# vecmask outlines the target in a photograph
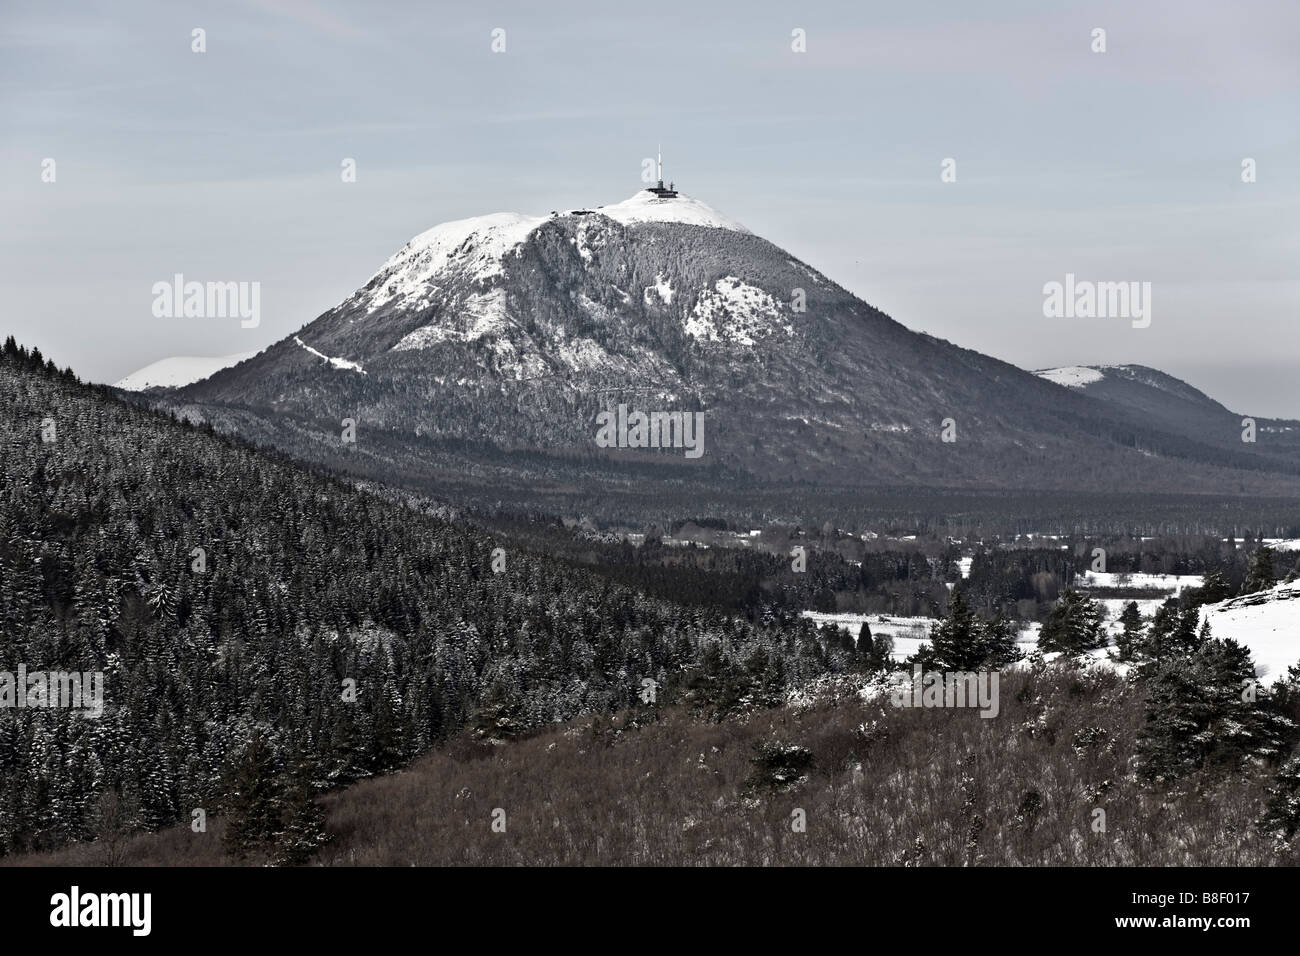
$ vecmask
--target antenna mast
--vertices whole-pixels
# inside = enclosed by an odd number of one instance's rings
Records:
[[[648,188],[648,191],[652,193],[659,199],[669,199],[676,198],[678,194],[672,186],[665,188],[664,181],[662,175],[662,148],[660,143],[657,148],[657,172],[658,180],[657,185]]]

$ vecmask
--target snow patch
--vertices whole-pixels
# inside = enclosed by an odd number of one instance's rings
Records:
[[[1237,597],[1201,608],[1201,621],[1209,623],[1212,638],[1229,638],[1249,648],[1260,683],[1267,684],[1285,676],[1289,666],[1300,662],[1300,581],[1280,584],[1266,591]]]
[[[1088,571],[1082,571],[1077,574],[1074,580],[1074,586],[1079,589],[1099,588],[1103,589],[1114,588],[1159,591],[1171,597],[1180,597],[1184,589],[1203,587],[1203,575],[1182,575],[1133,572],[1123,572],[1103,573]]]
[[[1084,366],[1067,366],[1063,367],[1035,371],[1034,374],[1056,384],[1072,388],[1081,388],[1087,385],[1100,381],[1106,376],[1098,369]]]
[[[413,238],[379,270],[366,286],[377,282],[366,304],[373,309],[389,303],[413,298],[423,291],[433,278],[445,270],[452,269],[465,274],[473,281],[481,281],[504,273],[504,259],[517,249],[546,218],[509,213],[498,213],[440,224]]]
[[[305,350],[315,356],[328,362],[333,368],[358,372],[362,374],[367,374],[360,364],[341,358],[330,357],[303,342],[300,337],[295,336],[294,341]]]
[[[652,293],[656,294],[658,298],[663,304],[670,305],[674,296],[674,292],[669,282],[661,275],[656,275],[656,285],[645,287],[643,294],[645,305],[653,305]]]
[[[746,228],[700,201],[680,194],[675,198],[660,198],[648,190],[642,190],[623,202],[606,206],[597,207],[597,212],[626,225],[648,222],[667,222],[726,229],[742,233],[749,233]]]
[[[509,323],[505,291],[501,289],[494,289],[486,293],[476,293],[469,296],[464,305],[454,319],[424,326],[409,333],[393,346],[392,351],[422,350],[447,341],[458,342],[468,342],[503,332]],[[461,328],[450,323],[457,320]]]
[[[153,387],[175,388],[201,381],[221,370],[238,364],[257,355],[257,350],[220,357],[205,357],[179,356],[162,359],[132,373],[115,383],[114,387],[129,391],[140,391]]]
[[[768,293],[733,276],[726,276],[716,281],[712,290],[706,289],[702,292],[691,315],[686,320],[684,329],[687,334],[700,341],[713,341],[724,340],[745,345],[754,345],[757,337],[764,337],[777,330],[793,336],[793,325],[780,322],[781,305]]]

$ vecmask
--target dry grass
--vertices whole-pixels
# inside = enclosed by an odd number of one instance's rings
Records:
[[[974,710],[908,710],[829,694],[810,707],[761,711],[742,721],[704,724],[683,710],[667,710],[653,724],[627,729],[621,719],[586,718],[530,739],[490,747],[463,737],[391,776],[364,781],[324,798],[332,840],[314,861],[324,865],[1088,865],[1295,865],[1295,851],[1280,853],[1252,825],[1262,808],[1266,770],[1222,781],[1189,780],[1175,792],[1144,790],[1126,769],[1142,716],[1138,690],[1111,674],[1081,675],[1051,670],[1037,676],[1024,672],[1003,676],[1001,716],[982,720]],[[181,828],[133,838],[113,859],[135,865],[222,865],[219,819],[203,835]],[[761,740],[797,744],[813,752],[814,763],[802,781],[782,791],[756,785],[753,755]],[[94,844],[5,861],[20,864],[99,864],[111,862],[104,848]],[[492,832],[493,810],[505,810],[506,832]],[[806,833],[791,829],[795,809],[806,813]],[[1106,811],[1105,833],[1093,831],[1096,808]],[[1100,727],[1105,735],[1078,733]]]

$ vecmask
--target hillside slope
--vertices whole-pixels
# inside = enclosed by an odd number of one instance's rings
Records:
[[[1212,634],[1231,637],[1249,648],[1257,666],[1256,673],[1264,684],[1286,678],[1290,667],[1300,666],[1300,580],[1289,583],[1280,583],[1271,589],[1236,597],[1201,608],[1201,621],[1209,624]]]
[[[266,774],[294,773],[318,789],[392,769],[469,723],[501,736],[584,713],[634,705],[648,676],[671,694],[701,666],[773,693],[828,666],[809,628],[753,625],[697,608],[683,609],[564,565],[511,549],[493,569],[493,538],[443,521],[420,501],[394,501],[308,472],[293,463],[136,407],[42,364],[10,340],[0,357],[0,671],[98,673],[103,711],[96,718],[67,708],[6,706],[0,713],[0,854],[49,847],[98,833],[109,800],[129,826],[153,829],[189,819],[192,808],[219,808],[230,793],[231,775],[258,740]]]
[[[860,698],[849,685],[723,724],[700,721],[687,711],[667,707],[648,724],[588,717],[494,749],[459,740],[419,759],[404,773],[357,783],[324,799],[326,831],[333,837],[311,862],[324,866],[1017,866],[1195,866],[1296,865],[1300,851],[1249,824],[1263,812],[1271,776],[1257,766],[1228,779],[1199,777],[1170,793],[1146,789],[1130,771],[1146,697],[1114,673],[1048,670],[1036,676],[1023,670],[1005,677],[1002,716],[991,721],[962,709],[902,709]],[[135,838],[118,853],[123,865],[232,865],[221,849],[222,819],[203,835],[182,827]],[[21,865],[103,865],[110,856],[104,845],[82,845],[13,861]],[[764,749],[793,748],[809,754],[810,764],[779,785],[760,769]],[[505,810],[505,833],[491,827],[495,809]],[[1105,811],[1105,833],[1093,829],[1099,807]],[[1230,840],[1221,834],[1226,819],[1238,828]],[[796,811],[802,811],[806,830],[795,831]]]
[[[1256,442],[1252,447],[1242,443],[1243,415],[1232,411],[1186,382],[1158,370],[1139,365],[1102,365],[1098,366],[1075,366],[1042,370],[1034,373],[1047,380],[1068,387],[1111,406],[1115,414],[1137,416],[1164,431],[1235,452],[1247,446],[1255,454],[1283,465],[1300,453],[1300,421],[1256,417]]]

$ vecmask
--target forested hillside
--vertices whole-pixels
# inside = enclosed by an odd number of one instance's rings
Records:
[[[130,405],[15,344],[11,337],[0,358],[0,669],[103,671],[106,707],[99,717],[52,708],[0,709],[0,853],[47,848],[114,828],[158,828],[189,819],[196,808],[217,814],[270,773],[308,816],[313,792],[399,766],[466,724],[498,738],[586,712],[605,712],[635,703],[644,678],[655,679],[665,700],[684,695],[721,711],[778,695],[786,686],[836,666],[807,624],[759,626],[702,608],[683,609],[573,567],[515,551],[496,555],[494,539],[212,433]]]

